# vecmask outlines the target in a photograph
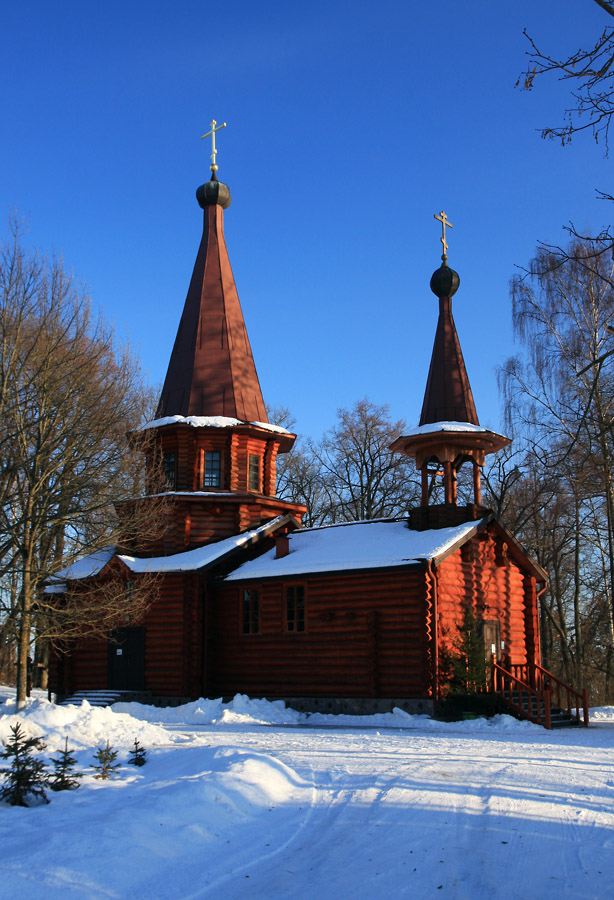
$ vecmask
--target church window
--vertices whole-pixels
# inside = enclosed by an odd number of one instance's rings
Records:
[[[256,589],[244,589],[243,593],[242,610],[242,630],[243,634],[255,634],[259,633],[259,591]]]
[[[205,451],[203,487],[219,487],[221,484],[221,455],[220,451]]]
[[[173,452],[168,452],[163,454],[163,470],[170,490],[174,490],[176,486],[176,454]]]
[[[300,633],[305,632],[306,628],[305,589],[303,585],[290,585],[286,587],[286,631],[294,633]]]
[[[130,623],[131,619],[131,614],[129,606],[134,600],[134,580],[127,580],[125,584],[125,598],[127,605],[124,614],[124,620],[126,624]]]
[[[260,457],[257,455],[249,454],[249,469],[248,482],[249,490],[254,491],[260,491],[261,487],[260,480],[261,482],[260,471]]]

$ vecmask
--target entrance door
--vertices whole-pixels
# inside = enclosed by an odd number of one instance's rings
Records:
[[[108,678],[109,690],[141,691],[145,689],[145,629],[140,627],[118,629],[113,634],[108,646]]]
[[[488,620],[482,622],[482,628],[485,652],[485,657],[487,665],[492,664],[493,656],[500,657],[500,624],[498,620]]]

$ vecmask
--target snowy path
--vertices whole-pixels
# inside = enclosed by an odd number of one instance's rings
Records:
[[[610,897],[614,838],[614,810],[611,806],[614,766],[584,762],[585,748],[566,745],[559,759],[551,743],[530,744],[463,737],[418,737],[413,734],[359,736],[354,733],[321,733],[288,744],[275,735],[273,759],[292,759],[294,770],[306,779],[311,768],[316,788],[311,808],[283,851],[271,855],[255,852],[250,860],[193,897],[223,897],[232,900],[247,897],[358,897],[373,898],[434,897],[439,889],[456,898],[578,898]],[[262,736],[271,751],[271,737]]]
[[[22,718],[31,733],[43,734],[51,751],[62,745],[66,733],[83,769],[107,735],[124,757],[135,736],[149,748],[148,763],[141,770],[123,766],[119,778],[102,783],[87,775],[79,792],[50,794],[50,805],[24,810],[0,805],[1,898],[175,900],[222,900],[301,898],[324,900],[449,897],[488,900],[607,900],[612,896],[614,832],[614,710],[605,711],[600,724],[587,730],[551,732],[506,718],[448,725],[416,716],[401,729],[288,728],[278,724],[260,725],[246,715],[221,716],[217,724],[194,725],[194,712],[182,723],[180,710],[158,723],[153,712],[131,705],[131,714],[85,708],[60,709],[39,702]],[[0,738],[4,738],[13,719],[9,707],[0,719]]]

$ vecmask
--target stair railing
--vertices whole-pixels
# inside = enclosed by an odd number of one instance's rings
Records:
[[[579,692],[539,665],[535,666],[539,681],[547,688],[551,690],[556,706],[566,710],[568,714],[575,717],[587,728],[589,723],[588,702],[588,694],[586,688]],[[582,709],[582,717],[579,713]]]
[[[538,664],[531,666],[527,664],[511,664],[509,673],[493,660],[493,672],[495,667],[504,672],[517,681],[529,687],[537,693],[544,695],[549,691],[551,705],[565,711],[587,727],[589,723],[588,700],[588,694],[586,688],[579,692],[550,672]]]
[[[548,687],[540,691],[504,668],[493,657],[491,670],[493,691],[501,694],[508,706],[520,717],[541,725],[547,729],[551,729],[551,691]],[[513,697],[517,694],[517,700]]]

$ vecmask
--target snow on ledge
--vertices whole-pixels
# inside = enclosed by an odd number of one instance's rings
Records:
[[[139,430],[146,430],[152,428],[156,428],[174,424],[185,424],[194,427],[207,427],[226,428],[244,425],[252,425],[272,432],[291,435],[293,433],[282,427],[268,423],[256,422],[247,422],[230,417],[218,416],[189,416],[173,415],[154,420],[142,426]]]
[[[419,436],[425,434],[440,432],[481,433],[496,433],[487,428],[467,422],[447,421],[442,421],[419,426],[404,433],[403,437]]]

